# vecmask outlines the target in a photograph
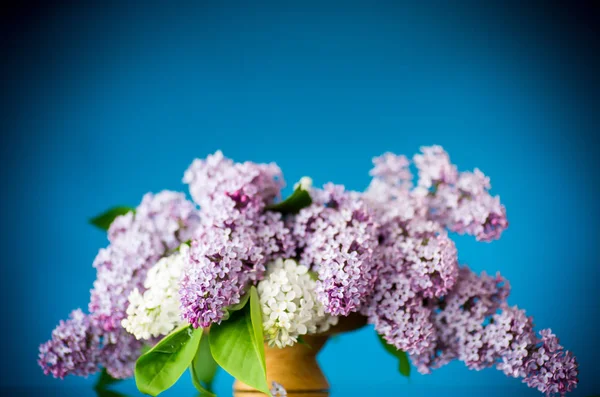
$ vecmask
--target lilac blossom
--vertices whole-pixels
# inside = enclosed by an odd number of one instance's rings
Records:
[[[471,172],[464,172],[458,173],[455,166],[451,164],[448,154],[440,146],[422,147],[422,154],[414,155],[414,160],[419,172],[418,186],[428,189],[430,199],[428,204],[430,217],[451,230],[463,234],[474,235],[478,241],[490,241],[499,238],[501,234],[508,226],[505,207],[501,204],[498,196],[491,196],[488,191],[491,187],[489,179],[478,168]]]
[[[404,156],[399,156],[389,153],[373,158],[374,168],[369,172],[373,178],[363,197],[370,207],[375,210],[378,221],[383,224],[393,221],[407,222],[416,218],[425,219],[428,213],[428,190],[423,187],[414,187],[412,182],[413,176],[409,168],[411,162]]]
[[[278,166],[273,163],[269,164],[258,164],[250,162],[236,163],[229,159],[224,157],[221,151],[217,151],[213,155],[209,155],[205,160],[195,159],[185,173],[183,180],[189,186],[191,195],[195,202],[202,207],[209,207],[215,199],[224,194],[229,195],[237,200],[240,205],[251,199],[257,198],[267,204],[280,195],[280,191],[284,184],[281,172]]]
[[[258,215],[257,219],[245,219],[241,216],[235,224],[202,224],[192,241],[180,288],[182,316],[195,327],[206,327],[213,323],[219,323],[226,314],[225,307],[238,303],[248,282],[262,280],[266,263],[277,257],[291,257],[294,247],[290,233],[284,225],[279,213],[267,213]]]
[[[428,373],[433,368],[437,368],[447,363],[453,359],[459,359],[467,364],[471,369],[481,369],[490,365],[486,360],[490,359],[484,352],[477,350],[480,346],[481,336],[485,320],[491,316],[504,305],[510,289],[508,282],[498,274],[492,277],[483,272],[480,277],[465,267],[459,269],[459,276],[453,290],[441,299],[432,308],[432,320],[437,332],[437,338],[436,345],[426,352],[411,357],[418,370],[423,373]]]
[[[100,364],[107,369],[108,374],[117,379],[125,379],[133,376],[134,372],[135,363],[141,354],[141,350],[144,342],[136,339],[135,336],[129,333],[124,328],[120,328],[114,331],[102,333],[103,344],[100,359]]]
[[[553,334],[550,329],[540,331],[540,337],[536,346],[537,350],[532,346],[533,353],[525,359],[525,376],[523,380],[527,385],[547,394],[564,394],[571,391],[577,386],[578,380],[578,364],[575,358],[571,352],[567,351],[560,345],[557,337]]]
[[[389,220],[380,227],[378,252],[383,265],[373,293],[368,302],[361,310],[389,344],[412,354],[418,354],[430,347],[435,338],[435,331],[430,319],[430,309],[422,305],[423,299],[442,296],[452,288],[458,276],[457,252],[454,244],[435,223],[423,220],[415,220],[411,222],[405,222],[399,218]]]
[[[373,289],[379,263],[374,256],[377,243],[377,226],[373,220],[371,212],[359,195],[343,191],[343,187],[328,184],[322,192],[315,189],[311,192],[315,203],[301,210],[293,221],[293,232],[300,254],[300,262],[318,273],[318,281],[316,286],[318,299],[325,307],[327,312],[335,316],[346,315],[359,309]]]
[[[285,226],[280,213],[264,212],[264,206],[280,194],[279,190],[283,183],[279,169],[275,166],[250,163],[236,164],[224,157],[218,152],[206,160],[195,160],[183,179],[190,184],[192,195],[201,206],[202,224],[192,238],[191,247],[180,288],[182,316],[195,327],[206,327],[213,323],[219,323],[226,315],[226,307],[238,303],[247,285],[263,277],[266,263],[278,257],[291,257],[296,250],[289,230]]]
[[[409,168],[410,162],[406,156],[398,155],[388,152],[380,156],[373,159],[374,166],[369,173],[376,180],[383,182],[389,191],[393,187],[406,191],[412,189],[412,184],[413,176]]]
[[[365,199],[374,210],[379,224],[378,245],[375,252],[382,265],[373,293],[361,310],[389,344],[412,354],[420,354],[431,347],[436,337],[434,327],[430,319],[432,310],[422,305],[423,299],[442,296],[452,288],[458,276],[457,252],[454,243],[449,238],[441,225],[428,219],[427,190],[423,187],[412,188],[411,175],[408,169],[409,163],[405,157],[386,154],[374,160],[375,168],[370,172],[374,178],[365,194]],[[438,182],[446,175],[452,175],[452,168],[446,162],[438,161],[443,171],[429,172],[431,181]],[[423,158],[423,162],[434,163],[428,158]]]
[[[195,327],[206,327],[213,323],[219,323],[224,317],[226,307],[238,303],[245,287],[251,278],[251,273],[264,271],[264,257],[260,248],[256,246],[249,227],[240,226],[235,228],[202,227],[192,241],[180,288],[180,293],[182,316],[186,319]]]
[[[52,339],[40,346],[38,362],[46,375],[51,373],[54,377],[62,379],[69,374],[80,376],[87,376],[94,373],[98,370],[98,366],[100,351],[100,338],[94,330],[90,318],[79,309],[72,311],[68,320],[60,322],[58,326],[52,331]]]
[[[136,220],[142,224],[145,230],[158,238],[167,250],[172,250],[178,247],[181,243],[189,240],[199,223],[199,214],[194,204],[186,199],[183,193],[168,191],[164,191],[156,195],[146,194],[141,203],[137,208],[135,216]]]
[[[270,391],[273,397],[285,397],[287,396],[287,392],[285,388],[280,384],[277,382],[273,381],[272,384]]]
[[[391,345],[410,354],[417,354],[428,348],[435,340],[435,329],[430,320],[431,313],[429,308],[422,306],[422,299],[412,290],[411,281],[405,274],[396,271],[391,267],[386,267],[381,271],[374,291],[367,305],[363,306],[362,313],[367,315],[370,323],[374,324],[376,331]]]
[[[418,169],[418,185],[428,189],[439,184],[454,184],[458,177],[456,165],[451,164],[449,156],[441,146],[433,145],[435,146],[421,147],[421,154],[415,155],[413,159]]]
[[[473,235],[480,241],[490,241],[499,238],[501,234],[508,226],[505,207],[501,204],[498,196],[491,196],[488,192],[490,188],[489,179],[479,170],[475,168],[474,172],[461,172],[455,185],[449,185],[443,184],[438,186],[431,201],[431,212],[434,217],[447,226],[451,230],[463,234]]]
[[[572,354],[559,345],[558,340],[550,330],[541,330],[539,338],[534,332],[532,318],[526,316],[525,312],[515,307],[509,307],[506,302],[509,291],[508,283],[499,275],[491,277],[483,273],[480,277],[465,267],[460,269],[460,277],[453,290],[442,299],[430,304],[432,319],[436,329],[437,339],[428,351],[411,355],[412,360],[421,373],[428,373],[433,369],[444,365],[453,359],[463,361],[469,368],[477,370],[489,367],[495,367],[509,376],[520,378],[529,386],[549,395],[564,394],[573,390],[577,385],[578,366]]]

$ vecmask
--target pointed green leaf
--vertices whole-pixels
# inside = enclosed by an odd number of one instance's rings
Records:
[[[146,353],[137,360],[135,368],[135,379],[138,389],[143,393],[155,396],[171,387],[180,377],[190,365],[198,349],[202,335],[202,328],[194,329],[187,324],[178,328],[163,339]]]
[[[212,397],[216,396],[211,391],[211,387],[213,380],[218,368],[218,365],[215,361],[210,350],[208,335],[205,335],[201,340],[198,350],[190,368],[190,372],[192,377],[192,381],[194,385],[199,392],[201,396]]]
[[[218,324],[212,325],[209,335],[210,349],[215,360],[221,367],[235,378],[258,390],[270,395],[269,389],[266,379],[266,370],[264,358],[264,346],[261,350],[258,345],[263,346],[263,339],[258,339],[258,331],[254,329],[252,322],[252,311],[253,301],[252,296],[256,294],[256,290],[250,290],[250,305],[246,305],[243,309],[231,313],[231,318]],[[262,327],[259,334],[262,336]]]
[[[287,199],[278,203],[267,206],[266,209],[272,211],[279,212],[283,214],[296,214],[303,208],[307,207],[312,204],[312,199],[308,191],[301,187],[297,187],[294,191]]]
[[[121,379],[116,379],[111,376],[107,371],[106,368],[103,368],[94,386],[95,389],[104,389],[108,386],[110,385],[121,381]]]
[[[403,376],[408,377],[410,376],[411,369],[409,360],[406,352],[397,349],[393,346],[387,343],[381,335],[377,334],[380,341],[387,352],[399,359],[399,371]]]
[[[101,214],[89,220],[90,224],[91,224],[105,231],[109,229],[110,225],[114,220],[117,217],[128,213],[134,211],[134,209],[130,207],[122,206],[118,206],[112,208]]]

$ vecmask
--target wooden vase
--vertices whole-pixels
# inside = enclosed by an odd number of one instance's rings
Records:
[[[314,335],[307,335],[303,337],[305,344],[297,343],[292,346],[281,349],[277,348],[272,348],[265,344],[265,355],[267,371],[267,380],[269,385],[274,381],[280,384],[286,389],[288,396],[317,397],[325,397],[329,395],[329,384],[318,363],[316,356],[322,349],[330,336],[339,333],[352,331],[360,328],[366,324],[366,318],[356,314],[341,318],[338,324],[325,333]],[[264,396],[264,394],[236,379],[233,386],[234,396],[239,397],[253,397]]]

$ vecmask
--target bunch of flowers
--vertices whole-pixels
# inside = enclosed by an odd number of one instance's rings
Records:
[[[535,333],[532,320],[523,310],[507,303],[510,288],[503,276],[478,275],[459,263],[451,232],[470,235],[485,243],[499,238],[508,225],[506,211],[498,196],[490,195],[490,180],[479,170],[459,172],[441,146],[424,147],[412,160],[389,153],[374,159],[373,178],[365,192],[352,192],[339,185],[327,184],[321,189],[313,187],[310,178],[303,178],[290,197],[282,201],[283,176],[276,164],[235,163],[219,152],[193,163],[184,174],[193,202],[180,193],[147,194],[137,208],[117,208],[96,219],[96,225],[108,224],[108,246],[100,251],[94,262],[97,273],[87,313],[77,309],[52,332],[52,339],[40,346],[39,363],[45,372],[61,379],[69,374],[87,376],[104,368],[108,375],[120,379],[134,376],[140,391],[154,396],[172,386],[188,367],[195,385],[202,393],[208,389],[217,366],[265,394],[282,394],[284,385],[267,386],[263,342],[271,348],[285,348],[301,342],[304,336],[333,330],[341,317],[361,315],[373,325],[386,349],[404,361],[408,358],[420,373],[427,373],[457,359],[473,370],[493,367],[548,395],[564,394],[576,388],[578,371],[576,359],[560,345],[557,338],[548,328]],[[415,179],[409,168],[413,163],[419,172]]]

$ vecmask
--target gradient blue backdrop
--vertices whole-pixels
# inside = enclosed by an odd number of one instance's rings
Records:
[[[115,204],[137,204],[145,192],[166,189],[186,190],[180,179],[191,161],[220,149],[234,160],[277,161],[290,185],[303,175],[312,176],[317,185],[331,180],[357,190],[367,187],[372,157],[387,151],[412,155],[421,145],[442,144],[462,170],[478,167],[491,177],[493,188],[507,207],[510,226],[500,241],[483,245],[470,238],[457,237],[460,261],[479,271],[502,271],[514,287],[509,302],[527,310],[539,327],[551,327],[581,363],[581,383],[576,396],[600,391],[597,373],[598,259],[598,145],[593,134],[598,126],[597,106],[589,81],[592,70],[566,35],[532,14],[464,6],[449,8],[441,4],[418,7],[379,4],[367,6],[228,6],[216,4],[182,8],[145,6],[141,12],[132,7],[62,8],[44,12],[36,23],[14,32],[14,55],[3,60],[10,73],[1,84],[8,96],[3,106],[2,183],[3,263],[1,267],[2,373],[0,387],[75,387],[93,382],[69,377],[64,383],[43,376],[36,363],[37,346],[48,338],[56,323],[76,307],[86,307],[95,273],[91,264],[98,249],[106,245],[106,236],[86,223],[88,218]],[[371,386],[382,393],[410,395],[483,393],[489,389],[519,395],[539,395],[495,370],[470,372],[457,362],[426,376],[415,374],[408,382],[397,374],[395,361],[383,352],[370,328],[331,342],[319,357],[337,395],[353,395],[348,385]],[[228,396],[232,379],[222,372],[216,390]],[[186,375],[175,390],[192,396],[192,387]],[[133,381],[119,387],[132,393]]]

